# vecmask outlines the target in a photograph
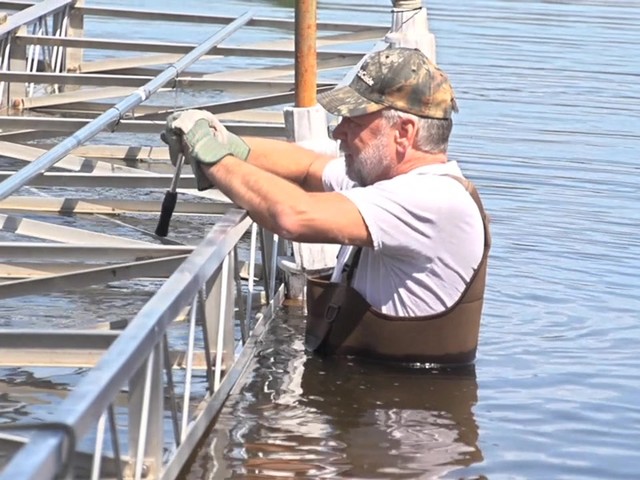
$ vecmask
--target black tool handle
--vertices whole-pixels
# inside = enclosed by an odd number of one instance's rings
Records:
[[[181,173],[182,166],[184,162],[184,156],[179,153],[175,166],[176,170],[169,189],[166,193],[162,203],[160,217],[155,232],[156,235],[162,237],[166,237],[168,233],[170,221],[177,202],[177,189],[178,183]]]
[[[165,237],[167,236],[172,215],[177,202],[177,191],[166,191],[162,204],[160,216],[155,232],[156,236]]]

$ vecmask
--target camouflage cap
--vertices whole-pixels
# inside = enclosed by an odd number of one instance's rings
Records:
[[[400,48],[389,48],[369,54],[348,86],[340,86],[330,91],[318,95],[318,101],[328,112],[339,116],[352,117],[374,112],[387,107],[422,117],[441,119],[451,118],[452,111],[458,112],[453,90],[445,73],[435,65],[418,49]]]

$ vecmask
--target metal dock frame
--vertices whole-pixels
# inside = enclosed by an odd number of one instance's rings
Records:
[[[0,446],[16,450],[0,479],[86,478],[176,478],[249,361],[269,319],[283,298],[283,287],[275,266],[281,243],[276,236],[257,227],[245,213],[228,204],[209,204],[211,212],[224,215],[198,246],[158,245],[61,227],[0,213],[0,222],[19,225],[14,232],[28,235],[45,227],[52,232],[47,239],[72,244],[28,243],[0,244],[6,254],[38,251],[67,258],[105,256],[130,262],[112,266],[84,269],[71,268],[62,274],[6,282],[0,286],[0,298],[57,291],[141,276],[170,277],[134,318],[119,330],[3,330],[0,334],[0,358],[31,365],[47,362],[60,366],[82,366],[90,368],[44,422],[18,424],[15,434],[1,433]],[[204,106],[215,114],[282,104],[294,100],[293,82],[267,79],[283,75],[284,67],[266,73],[267,80],[237,80],[222,75],[197,77],[179,75],[191,62],[205,55],[294,58],[290,47],[223,47],[216,44],[241,25],[293,29],[290,20],[258,18],[248,14],[236,19],[225,16],[181,14],[85,6],[83,0],[45,0],[40,3],[0,2],[0,8],[25,8],[0,24],[0,114],[1,139],[20,141],[37,131],[44,138],[70,132],[71,136],[40,156],[32,147],[2,142],[6,152],[33,163],[15,173],[0,172],[0,209],[48,208],[65,213],[146,210],[142,201],[72,202],[58,199],[14,197],[21,186],[104,186],[162,188],[168,185],[169,176],[123,168],[123,175],[69,153],[96,152],[97,148],[83,145],[101,131],[158,133],[168,109],[139,105],[161,88],[223,88],[242,92],[260,89],[262,96]],[[227,26],[201,45],[160,44],[92,39],[83,37],[83,15],[220,24]],[[318,24],[324,30],[344,32],[317,40],[319,46],[379,39],[389,28],[354,24]],[[82,64],[82,48],[131,50],[157,54],[140,62],[140,57]],[[317,54],[319,69],[345,68],[357,62],[365,52],[325,49]],[[283,136],[285,128],[271,124],[247,123],[245,118],[240,123],[224,122],[238,134]],[[38,109],[44,113],[73,112],[76,106],[100,114],[96,119],[5,115],[8,111]],[[186,317],[188,328],[185,351],[170,351],[168,337],[172,325]],[[238,242],[247,236],[251,237],[249,270],[244,288],[239,280]],[[89,101],[126,95],[125,99],[104,111]],[[142,66],[177,62],[154,77]],[[254,284],[256,260],[260,256],[263,272],[261,286]],[[35,85],[52,85],[54,95],[37,95]],[[103,86],[105,91],[75,91],[76,86]],[[68,174],[48,171],[54,166],[86,173]],[[49,67],[44,72],[37,63],[41,53]],[[186,213],[202,213],[197,204],[187,206]],[[193,176],[182,176],[180,188],[186,188]],[[21,428],[31,431],[29,438],[18,435]],[[83,241],[74,244],[70,238],[80,235]],[[89,439],[92,448],[77,448]],[[319,89],[332,87],[330,83],[317,85]]]

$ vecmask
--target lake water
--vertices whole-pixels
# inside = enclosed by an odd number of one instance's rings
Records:
[[[304,316],[298,307],[282,307],[245,377],[246,387],[235,391],[185,477],[190,480],[215,478],[486,479],[640,479],[640,276],[637,272],[640,254],[640,168],[637,161],[640,143],[640,0],[467,0],[458,2],[428,1],[430,27],[437,39],[438,62],[452,79],[459,105],[449,154],[477,184],[492,219],[493,245],[476,368],[454,372],[427,372],[342,360],[322,361],[303,352]],[[389,24],[389,1],[319,1],[319,20]],[[184,11],[239,15],[252,6],[265,16],[290,16],[289,2],[243,1],[211,2],[183,0],[178,7]],[[87,30],[120,39],[119,30],[126,29],[128,38],[167,40],[167,30],[135,29],[105,19],[88,23]],[[174,1],[86,1],[90,4],[178,10]],[[191,29],[189,39],[173,24],[179,41],[203,40],[206,28]],[[286,38],[286,33],[264,29],[264,39]]]
[[[303,353],[303,320],[299,309],[285,308],[273,324],[247,378],[247,387],[235,392],[187,478],[339,478],[640,479],[640,346],[640,277],[637,271],[640,255],[640,168],[637,160],[640,148],[640,2],[633,0],[553,1],[473,0],[454,2],[428,1],[430,27],[437,37],[438,62],[449,74],[460,102],[449,153],[477,184],[491,217],[494,240],[476,370],[449,374],[405,370],[347,361],[321,361]],[[320,17],[348,20],[356,16],[377,23],[388,23],[387,2],[319,2]]]

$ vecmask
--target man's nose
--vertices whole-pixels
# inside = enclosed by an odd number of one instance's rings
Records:
[[[345,138],[344,125],[345,123],[344,116],[331,132],[332,137],[336,140],[344,140]]]

